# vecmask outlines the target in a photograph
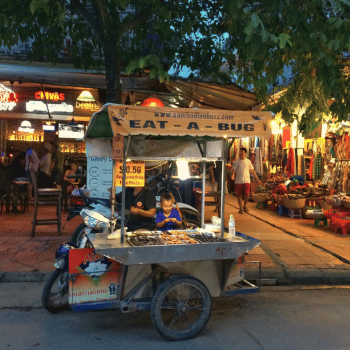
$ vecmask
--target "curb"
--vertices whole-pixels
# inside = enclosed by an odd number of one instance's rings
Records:
[[[2,272],[0,276],[0,283],[15,282],[42,282],[47,280],[49,275],[53,272],[46,272],[37,271],[33,272]]]
[[[303,284],[304,285],[350,285],[350,270],[330,269],[288,269],[284,270],[280,269],[273,269],[263,268],[261,271],[261,286],[272,286],[295,285]],[[0,283],[19,282],[45,282],[53,271],[37,271],[35,272],[0,272]],[[258,269],[250,269],[246,268],[244,271],[245,279],[258,283],[259,275]]]
[[[269,286],[274,285],[276,286],[289,285],[350,285],[350,270],[328,269],[288,269],[284,270],[272,269],[262,269],[261,274],[262,281],[261,286]],[[244,269],[245,279],[251,280],[255,283],[258,283],[259,273],[258,269]]]

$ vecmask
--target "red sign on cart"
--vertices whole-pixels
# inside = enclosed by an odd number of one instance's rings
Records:
[[[69,304],[77,304],[98,301],[119,299],[124,266],[115,261],[104,256],[96,253],[93,248],[85,248],[83,249],[72,249],[69,253],[69,274],[76,274],[74,279],[69,279]]]

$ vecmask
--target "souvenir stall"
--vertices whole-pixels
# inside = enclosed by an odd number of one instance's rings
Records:
[[[314,220],[314,224],[318,227],[322,222],[324,226],[329,226],[332,231],[347,235],[350,223],[350,122],[341,122],[329,121],[328,124],[315,124],[310,126],[309,131],[305,137],[293,131],[293,125],[288,131],[288,127],[284,126],[280,133],[274,133],[269,141],[269,155],[268,160],[273,164],[278,164],[282,153],[282,172],[270,173],[265,184],[256,189],[253,198],[259,208],[268,208],[280,215],[285,215],[291,218],[301,218]]]

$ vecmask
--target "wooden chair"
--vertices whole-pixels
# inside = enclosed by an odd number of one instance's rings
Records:
[[[34,192],[34,216],[33,218],[31,235],[34,237],[35,231],[35,225],[57,225],[57,230],[60,236],[61,234],[61,222],[62,200],[62,190],[55,188],[38,188],[37,175],[33,172],[32,172]],[[39,205],[56,205],[56,218],[41,219],[37,219],[38,209]]]

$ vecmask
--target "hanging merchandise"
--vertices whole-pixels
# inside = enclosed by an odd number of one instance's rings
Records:
[[[305,158],[303,154],[301,162],[302,164],[302,170],[301,174],[305,182],[306,180],[306,169]]]
[[[314,174],[313,169],[314,160],[314,156],[311,156],[310,165],[309,171],[308,173],[310,180],[313,179]]]
[[[283,146],[282,135],[278,134],[277,137],[277,160],[278,164],[282,164],[283,150]]]
[[[316,156],[315,163],[315,180],[320,180],[321,178],[321,168],[322,158],[320,153],[319,152]]]
[[[283,167],[286,167],[288,159],[287,151],[286,148],[283,152],[283,158],[282,163]]]
[[[258,147],[257,146],[254,150],[255,157],[254,162],[254,168],[256,173],[260,176],[264,175],[263,174],[263,167],[261,153],[261,149]]]
[[[348,184],[348,171],[349,167],[347,163],[345,163],[343,164],[342,185],[342,190],[340,190],[344,193],[347,192]]]
[[[346,155],[346,159],[350,159],[350,138],[348,134],[346,134],[345,139],[345,147]]]
[[[290,148],[287,163],[286,170],[289,176],[293,174],[293,175],[295,174],[295,170],[294,153],[294,149],[292,148]]]
[[[272,161],[272,155],[273,149],[274,135],[272,135],[269,141],[268,150],[268,159],[271,163]]]

